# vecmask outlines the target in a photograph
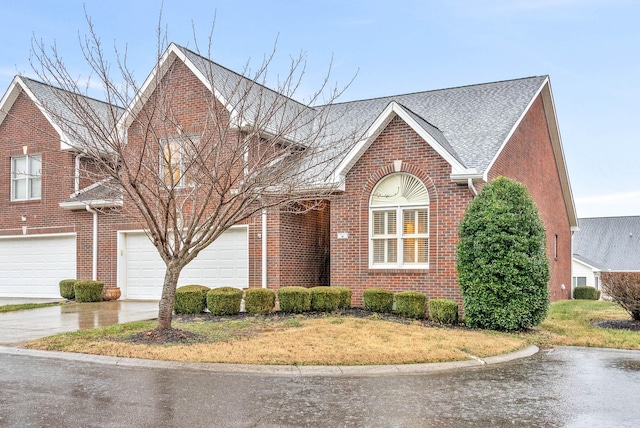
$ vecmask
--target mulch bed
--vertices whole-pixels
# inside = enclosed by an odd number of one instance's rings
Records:
[[[592,324],[597,327],[603,328],[625,330],[636,331],[640,331],[640,321],[628,320],[609,320],[605,321],[595,322]]]

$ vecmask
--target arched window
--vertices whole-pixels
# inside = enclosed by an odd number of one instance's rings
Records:
[[[371,195],[369,215],[370,221],[369,231],[370,241],[369,251],[370,267],[375,268],[428,268],[429,260],[429,196],[426,186],[417,177],[404,173],[395,173],[384,178],[376,185]]]

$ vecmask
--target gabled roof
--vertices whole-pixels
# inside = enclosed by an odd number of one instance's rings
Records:
[[[437,143],[439,147],[448,152],[448,157],[455,160],[458,165],[448,159],[453,168],[453,172],[475,171],[480,174],[485,174],[494,160],[525,113],[548,80],[546,76],[527,78],[392,96],[337,104],[332,107],[332,113],[338,118],[337,125],[347,122],[374,124],[384,116],[390,113],[386,108],[392,103],[398,104],[413,120],[413,127],[416,132],[429,134]],[[375,137],[375,132],[370,128],[365,138]],[[401,109],[394,108],[392,113],[397,114]]]
[[[0,102],[0,124],[2,123],[21,92],[25,93],[34,103],[60,136],[62,150],[74,149],[79,151],[83,150],[83,144],[74,136],[79,135],[89,135],[76,114],[68,108],[62,100],[67,96],[79,97],[84,101],[87,108],[91,109],[100,120],[112,129],[115,123],[113,116],[119,117],[122,113],[123,109],[89,97],[77,94],[72,94],[62,89],[22,76],[16,76]],[[69,132],[72,126],[74,131]]]
[[[126,129],[151,95],[159,82],[176,59],[182,61],[227,110],[230,114],[233,125],[239,128],[249,128],[256,126],[268,133],[280,134],[278,123],[293,123],[282,138],[294,143],[303,139],[305,134],[312,128],[313,109],[307,106],[266,87],[259,82],[232,71],[184,47],[171,43],[157,64],[141,87],[139,94],[134,98],[121,122],[121,126]]]
[[[579,230],[574,233],[573,242],[573,258],[604,271],[640,271],[640,216],[630,216],[628,217],[615,217],[583,218],[578,220]]]

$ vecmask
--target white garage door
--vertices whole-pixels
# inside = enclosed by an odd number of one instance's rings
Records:
[[[247,227],[239,226],[230,229],[204,250],[188,265],[182,270],[179,281],[178,286],[193,284],[198,284],[213,287],[231,286],[244,288],[248,287],[248,254]],[[128,299],[149,299],[156,300],[160,299],[165,270],[165,266],[156,249],[145,234],[140,232],[125,232],[121,241],[119,273],[123,298]]]
[[[44,237],[0,237],[0,297],[60,298],[59,281],[63,279],[76,278],[76,240],[75,235],[52,235]]]

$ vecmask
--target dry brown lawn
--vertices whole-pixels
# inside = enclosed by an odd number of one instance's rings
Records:
[[[25,346],[34,349],[45,349],[115,356],[176,361],[292,365],[359,365],[420,363],[464,360],[475,356],[480,358],[514,351],[527,345],[527,341],[515,335],[459,328],[427,327],[418,322],[409,324],[373,319],[328,316],[320,318],[309,318],[301,317],[277,320],[271,320],[258,317],[234,321],[199,321],[186,323],[174,322],[175,328],[197,333],[200,339],[187,343],[150,344],[127,341],[132,334],[153,328],[154,323],[139,323],[131,329],[125,330],[115,327],[100,329],[92,334],[80,332],[60,335],[32,342]]]

